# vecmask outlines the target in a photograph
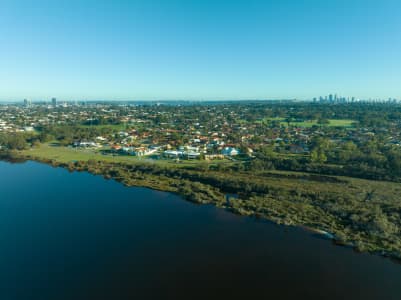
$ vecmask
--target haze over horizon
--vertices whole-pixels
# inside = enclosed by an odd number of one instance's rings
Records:
[[[16,101],[25,98],[36,100],[56,97],[61,100],[81,99],[92,100],[159,100],[168,99],[201,100],[280,99],[288,98],[309,99],[330,93],[359,98],[401,98],[401,41],[399,37],[401,2],[394,0],[375,1],[371,0],[331,1],[306,0],[302,1],[263,1],[259,0],[237,1],[186,1],[182,0],[156,1],[126,1],[80,0],[60,1],[40,0],[36,1],[6,0],[0,3],[0,100]]]

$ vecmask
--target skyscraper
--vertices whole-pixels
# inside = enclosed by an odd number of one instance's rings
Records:
[[[57,106],[57,100],[54,96],[51,100],[51,102],[53,106]]]
[[[24,99],[24,106],[26,107],[30,107],[31,105],[31,100],[29,99]]]

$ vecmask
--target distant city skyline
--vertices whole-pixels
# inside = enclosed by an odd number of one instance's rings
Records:
[[[142,1],[73,0],[69,1],[31,0],[6,0],[0,6],[0,101],[46,100],[50,102],[54,96],[58,101],[75,100],[228,100],[291,99],[308,100],[332,93],[363,99],[401,99],[401,17],[401,2],[396,0],[375,1],[371,0],[329,1],[308,0],[302,1],[279,0],[199,1],[170,0]]]
[[[201,100],[181,99],[157,99],[153,100],[129,99],[114,100],[108,99],[62,99],[61,101],[55,97],[34,100],[27,98],[16,100],[7,101],[7,103],[14,103],[16,104],[21,103],[25,106],[29,107],[33,104],[48,104],[54,106],[62,105],[66,103],[105,102],[113,101],[120,102],[147,102],[145,101],[154,102],[199,102],[203,101],[212,102],[217,101],[215,102],[248,101],[304,101],[309,102],[332,103],[343,103],[366,102],[384,102],[401,103],[401,99],[389,97],[387,98],[360,98],[352,96],[347,96],[335,93],[329,93],[331,94],[322,95],[306,99],[288,98],[277,98],[271,99],[267,98],[263,99],[205,99]],[[0,101],[1,103],[6,101]]]

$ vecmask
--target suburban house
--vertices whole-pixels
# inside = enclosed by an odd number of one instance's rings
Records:
[[[231,147],[226,147],[220,152],[224,155],[229,156],[234,156],[239,154],[239,150],[235,148]]]

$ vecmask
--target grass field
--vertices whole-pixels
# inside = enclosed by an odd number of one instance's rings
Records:
[[[57,160],[58,162],[67,163],[73,161],[87,161],[91,159],[109,162],[121,162],[131,164],[141,163],[145,162],[154,163],[161,165],[169,165],[173,164],[176,166],[195,166],[201,164],[217,164],[221,163],[228,164],[232,164],[233,162],[227,159],[208,162],[204,160],[182,160],[178,163],[170,159],[152,159],[148,157],[142,157],[123,155],[105,155],[100,152],[100,150],[92,149],[83,149],[51,145],[51,142],[46,144],[42,144],[38,147],[21,151],[22,154],[37,158]]]
[[[322,126],[337,127],[353,127],[353,124],[357,121],[346,119],[329,119],[329,124],[324,125]],[[308,121],[298,122],[290,122],[291,127],[292,126],[303,127],[311,127],[315,125],[319,126],[321,125],[317,123],[317,120],[306,120]],[[274,121],[279,121],[282,126],[288,126],[288,124],[285,120],[285,118],[275,117],[277,118],[267,118],[263,119],[263,123],[268,123]]]

